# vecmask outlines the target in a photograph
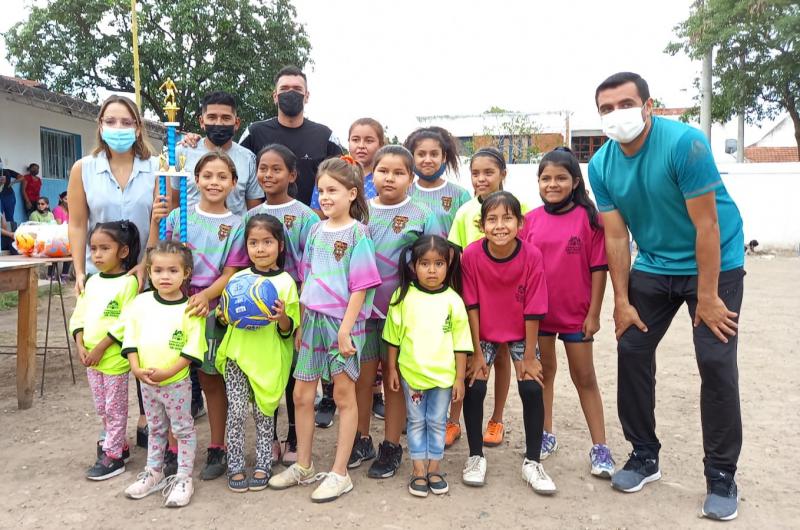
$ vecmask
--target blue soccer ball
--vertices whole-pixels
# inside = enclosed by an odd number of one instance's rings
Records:
[[[273,307],[278,299],[278,293],[271,281],[266,277],[254,274],[244,274],[233,278],[227,285],[221,296],[220,305],[222,313],[230,325],[243,329],[256,329],[270,324],[272,322],[266,317],[274,315]]]

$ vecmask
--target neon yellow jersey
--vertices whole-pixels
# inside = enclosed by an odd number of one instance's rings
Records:
[[[256,329],[244,329],[228,326],[226,333],[217,351],[215,366],[220,373],[224,375],[227,359],[233,360],[247,377],[253,392],[256,404],[261,412],[268,416],[274,415],[289,379],[293,357],[293,334],[300,321],[299,298],[295,281],[289,273],[283,271],[263,272],[249,268],[238,272],[231,277],[231,281],[240,276],[256,274],[268,277],[276,289],[279,299],[284,303],[285,311],[291,322],[291,329],[286,334],[280,331],[276,322]]]
[[[91,368],[107,375],[117,375],[130,371],[129,361],[120,355],[120,346],[122,338],[122,321],[120,317],[124,309],[134,300],[138,292],[138,281],[135,275],[128,276],[124,272],[117,274],[100,273],[92,275],[87,279],[83,293],[78,296],[75,308],[69,323],[70,332],[74,339],[77,333],[83,332],[83,345],[89,351],[109,334],[116,342],[108,347],[99,363]]]
[[[399,348],[398,363],[399,371],[410,387],[416,390],[427,390],[433,388],[448,388],[453,386],[456,376],[456,352],[469,353],[473,348],[467,314],[463,301],[455,291],[445,286],[434,292],[426,289],[415,283],[410,286],[403,300],[398,304],[389,306],[382,337],[384,341]],[[392,302],[398,298],[400,288],[392,296]]]
[[[478,195],[460,207],[456,214],[448,236],[449,241],[459,246],[463,251],[469,244],[482,238],[484,234],[479,227],[482,199]],[[529,210],[526,204],[520,201],[521,208],[521,212],[524,216]]]
[[[167,369],[173,366],[181,357],[185,357],[197,366],[201,366],[207,347],[205,335],[205,319],[197,316],[188,316],[185,312],[188,300],[186,297],[175,301],[167,301],[160,297],[156,291],[150,291],[137,296],[126,309],[123,316],[124,324],[124,337],[121,353],[126,358],[131,353],[137,353],[140,368],[150,368]],[[187,366],[167,380],[160,382],[159,386],[165,386],[188,377],[190,368]]]

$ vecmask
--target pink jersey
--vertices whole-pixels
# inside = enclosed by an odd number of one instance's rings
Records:
[[[585,207],[576,206],[567,212],[550,215],[541,206],[525,215],[524,231],[519,234],[539,249],[543,258],[547,284],[550,295],[548,313],[540,325],[543,331],[569,333],[580,332],[588,312],[591,300],[591,281],[592,272],[608,269],[604,243],[604,230],[591,227]]]
[[[516,250],[507,258],[499,260],[489,255],[487,239],[483,238],[468,245],[462,256],[462,269],[463,297],[467,310],[480,309],[479,334],[481,340],[497,342],[525,341],[525,320],[542,320],[548,310],[548,295],[541,253],[534,245],[520,241]]]

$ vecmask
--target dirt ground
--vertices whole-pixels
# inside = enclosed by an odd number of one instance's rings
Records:
[[[49,354],[44,398],[36,396],[32,409],[18,412],[15,390],[15,356],[0,357],[0,528],[105,528],[194,526],[201,528],[259,527],[464,528],[476,525],[489,528],[666,528],[709,527],[720,524],[698,518],[704,492],[699,411],[699,380],[693,354],[688,314],[682,309],[662,343],[658,363],[658,430],[663,446],[661,456],[662,480],[635,494],[625,495],[612,490],[608,482],[590,476],[588,463],[589,437],[563,357],[557,380],[555,417],[560,450],[544,464],[560,490],[553,498],[539,497],[521,479],[520,468],[524,446],[520,405],[514,384],[506,411],[507,437],[502,447],[486,449],[488,463],[487,486],[478,490],[460,484],[460,471],[468,452],[465,437],[448,450],[443,467],[449,473],[451,492],[441,498],[413,499],[405,489],[411,463],[405,457],[398,477],[381,481],[367,479],[365,466],[352,471],[355,489],[339,501],[324,506],[310,503],[310,487],[242,494],[230,493],[223,479],[197,483],[191,506],[180,510],[163,509],[160,494],[134,502],[124,497],[123,490],[143,467],[147,451],[135,448],[125,474],[98,484],[84,479],[85,469],[93,463],[98,425],[82,366],[76,362],[77,384],[73,386],[65,353]],[[800,344],[794,323],[800,309],[795,287],[800,284],[800,257],[748,257],[739,357],[744,433],[744,444],[737,476],[741,494],[740,517],[728,526],[742,528],[796,528],[800,519],[800,505],[797,501],[796,458],[800,436],[800,394],[797,389],[800,364]],[[610,297],[607,292],[600,332],[595,343],[596,368],[604,398],[608,439],[619,466],[624,463],[628,450],[616,416],[616,360]],[[314,451],[317,467],[325,470],[332,460],[336,429],[318,430]],[[4,344],[14,343],[16,310],[0,312],[0,335]],[[137,412],[132,384],[128,435],[134,437]],[[206,416],[197,422],[200,448],[209,440]],[[45,303],[40,303],[39,340],[43,343]],[[373,438],[382,440],[382,422],[373,422]],[[282,410],[279,431],[285,434],[285,415]],[[53,327],[57,330],[62,318],[54,313]],[[198,451],[197,467],[205,460],[204,451]]]

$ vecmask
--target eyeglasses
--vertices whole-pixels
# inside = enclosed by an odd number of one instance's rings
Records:
[[[128,128],[134,127],[136,125],[136,121],[128,118],[122,118],[120,119],[112,117],[102,118],[101,123],[108,127],[116,127],[118,123],[123,127]]]

